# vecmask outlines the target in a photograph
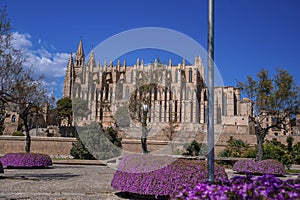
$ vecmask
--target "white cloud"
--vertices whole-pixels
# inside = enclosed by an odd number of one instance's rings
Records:
[[[46,79],[51,79],[60,78],[64,77],[66,68],[68,62],[69,56],[69,54],[65,53],[56,53],[52,54],[48,52],[38,53],[33,52],[29,52],[27,53],[28,57],[28,61],[27,59],[26,65],[32,67],[33,70],[38,74],[42,74],[46,76]]]
[[[33,46],[32,45],[32,44],[30,40],[31,39],[31,35],[27,34],[21,34],[17,32],[16,32],[12,34],[13,38],[12,43],[15,49],[27,49]]]
[[[31,35],[26,33],[22,34],[15,32],[13,34],[13,38],[12,43],[16,49],[20,49],[26,54],[27,58],[26,62],[23,64],[28,67],[29,67],[33,70],[36,75],[44,75],[45,79],[45,86],[50,90],[54,90],[60,93],[61,91],[61,84],[65,75],[67,65],[70,55],[69,53],[52,53],[48,51],[46,47],[42,46],[44,42],[39,38],[37,42],[40,46],[37,50],[33,50],[31,39]],[[56,48],[51,44],[51,50],[54,50]]]

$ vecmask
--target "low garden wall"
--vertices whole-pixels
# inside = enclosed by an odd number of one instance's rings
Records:
[[[72,146],[72,143],[77,142],[76,138],[53,137],[31,137],[31,152],[34,153],[41,153],[50,155],[52,157],[69,157],[70,155],[70,150]],[[1,136],[0,139],[0,154],[13,153],[25,152],[25,146],[26,142],[25,140],[25,136]]]
[[[70,150],[72,147],[72,143],[77,142],[76,138],[58,137],[31,137],[31,153],[44,153],[49,155],[52,157],[70,157]],[[25,136],[0,136],[0,155],[8,153],[16,153],[25,151]],[[254,146],[256,143],[256,135],[238,135],[224,134],[219,137],[215,146],[215,155],[217,156],[220,152],[226,148],[228,139],[232,136],[236,139],[240,139],[247,142],[250,146]],[[157,151],[159,154],[159,149],[162,153],[165,152],[169,152],[171,147],[168,141],[147,140],[148,149],[152,152]],[[130,152],[141,152],[141,141],[132,139],[122,139],[122,145],[124,150]],[[267,136],[266,139],[270,140],[274,138],[283,143],[286,143],[287,136],[279,136],[275,137]],[[300,141],[300,136],[294,136],[294,144]],[[205,135],[197,137],[198,142],[203,141]]]

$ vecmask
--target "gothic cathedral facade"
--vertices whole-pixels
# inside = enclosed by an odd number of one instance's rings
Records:
[[[151,64],[145,65],[143,61],[138,59],[135,65],[129,67],[124,60],[122,64],[119,59],[116,64],[104,62],[104,65],[96,64],[96,59],[93,50],[87,62],[85,62],[85,56],[82,41],[81,39],[79,44],[75,57],[71,54],[66,71],[64,82],[64,86],[63,97],[78,98],[87,101],[87,106],[90,111],[86,116],[80,118],[81,123],[89,123],[93,121],[101,122],[105,126],[118,126],[118,118],[122,119],[120,124],[124,125],[124,120],[129,122],[125,126],[132,126],[138,124],[140,115],[129,112],[140,112],[139,106],[145,101],[149,106],[149,112],[146,120],[154,126],[169,123],[179,123],[186,129],[194,130],[196,126],[198,131],[206,132],[208,116],[208,92],[204,72],[204,66],[200,57],[195,57],[194,64],[186,64],[185,60],[174,66],[171,59],[167,65],[161,63],[157,60]],[[248,117],[252,114],[252,105],[248,98],[241,99],[240,90],[232,86],[217,86],[214,90],[215,104],[214,117],[216,126],[221,128],[223,132],[239,134],[251,134]],[[124,116],[120,118],[118,111],[122,107],[126,107]]]

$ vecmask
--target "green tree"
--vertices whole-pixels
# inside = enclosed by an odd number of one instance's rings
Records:
[[[91,112],[89,108],[88,109],[88,105],[87,101],[80,98],[73,98],[72,100],[73,116],[75,121],[79,119],[80,118],[87,117]]]
[[[72,99],[68,97],[65,97],[57,101],[57,110],[59,114],[60,117],[69,119],[68,120],[68,125],[71,126],[72,126],[72,122],[74,117],[76,118],[75,120],[79,118],[86,117],[92,112],[88,109],[88,106],[87,101],[80,98],[74,98]]]
[[[246,95],[252,100],[253,104],[253,108],[254,116],[249,116],[251,121],[255,126],[255,132],[257,140],[257,145],[258,149],[257,153],[256,160],[261,160],[263,157],[263,144],[266,136],[269,130],[273,128],[283,129],[287,130],[287,128],[290,124],[291,119],[297,112],[299,108],[300,101],[299,94],[299,87],[295,83],[292,76],[285,70],[281,69],[277,69],[277,73],[271,78],[267,70],[263,69],[257,73],[256,80],[249,76],[247,77],[247,81],[238,83],[238,87],[242,90],[242,92]],[[266,117],[272,117],[273,121],[271,125],[266,127],[263,126],[263,122]]]
[[[72,105],[72,99],[68,97],[65,97],[57,101],[57,108],[58,114],[60,117],[61,118],[67,118],[68,121],[68,125],[71,126],[72,124],[72,118],[73,114]]]

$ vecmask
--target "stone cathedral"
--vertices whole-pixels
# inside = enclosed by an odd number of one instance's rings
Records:
[[[204,67],[200,57],[195,57],[194,64],[187,64],[184,59],[180,64],[172,65],[172,60],[167,64],[162,64],[157,60],[150,64],[145,65],[143,60],[139,60],[132,66],[127,66],[125,61],[118,60],[116,64],[104,62],[103,67],[96,63],[96,59],[93,50],[86,63],[82,41],[81,39],[75,56],[71,54],[66,71],[63,96],[67,97],[84,99],[87,102],[88,108],[91,112],[80,120],[85,123],[93,121],[102,122],[103,126],[112,126],[116,125],[116,114],[118,109],[123,106],[127,107],[134,99],[137,106],[143,100],[149,105],[149,109],[147,120],[153,126],[160,126],[171,122],[178,123],[186,130],[194,130],[206,132],[208,116],[208,91],[204,74]],[[251,132],[248,117],[252,112],[252,105],[248,98],[241,99],[240,90],[232,86],[220,86],[214,88],[215,105],[214,116],[215,122],[215,126],[221,128],[223,133],[249,134]],[[126,125],[130,127],[139,122],[133,118],[125,117],[130,122]]]

